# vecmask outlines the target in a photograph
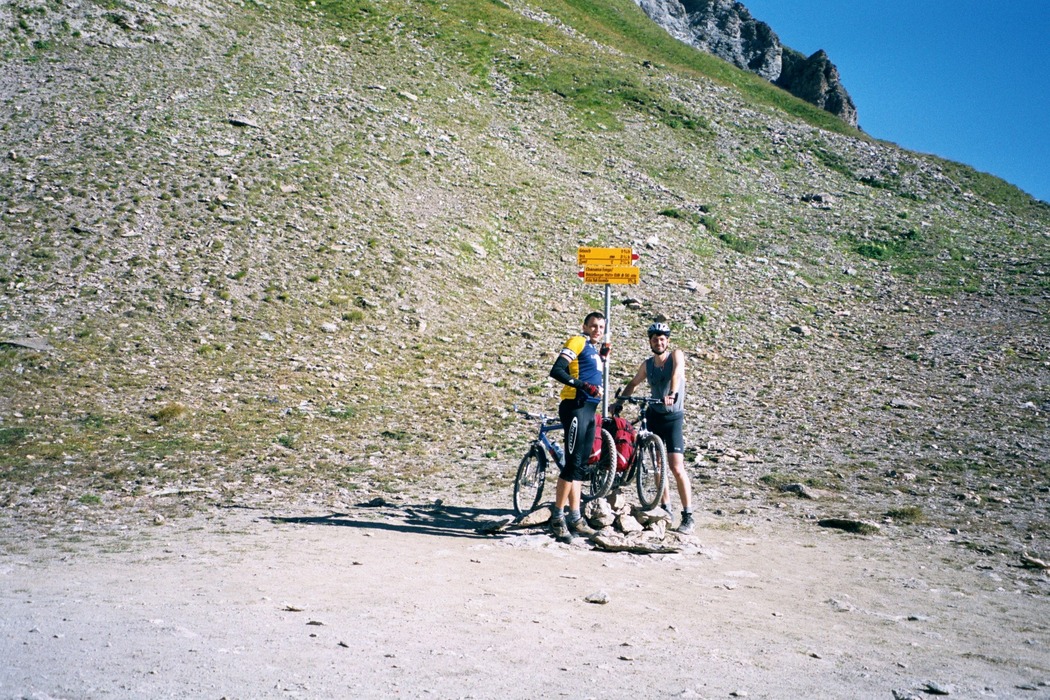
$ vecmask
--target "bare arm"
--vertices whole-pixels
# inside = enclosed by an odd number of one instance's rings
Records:
[[[685,359],[683,351],[679,349],[672,350],[671,358],[673,365],[673,370],[669,390],[669,395],[664,398],[664,403],[669,406],[673,405],[677,395],[684,386],[685,378]]]

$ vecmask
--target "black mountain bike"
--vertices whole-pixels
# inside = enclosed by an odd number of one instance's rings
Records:
[[[537,437],[531,442],[518,467],[513,490],[513,506],[515,515],[519,517],[537,508],[541,502],[545,483],[548,460],[553,460],[559,473],[564,465],[564,456],[562,448],[556,438],[553,442],[547,434],[563,428],[558,417],[537,413],[533,413],[515,408],[516,413],[522,415],[525,419],[537,421],[539,425]],[[615,446],[613,437],[608,431],[602,430],[602,444],[601,455],[594,472],[615,470]],[[590,500],[604,494],[593,493],[593,480],[586,482],[582,496],[583,500]]]
[[[662,403],[662,399],[645,397],[627,396],[616,399],[639,406],[639,417],[631,422],[639,426],[635,436],[633,455],[626,469],[617,471],[615,458],[607,465],[604,460],[592,476],[590,488],[591,497],[596,498],[606,495],[615,488],[620,488],[635,479],[640,503],[644,509],[651,509],[659,505],[668,477],[668,463],[666,447],[662,439],[647,429],[646,409],[648,405]]]

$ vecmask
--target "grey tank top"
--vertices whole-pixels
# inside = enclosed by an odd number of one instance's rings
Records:
[[[656,367],[655,358],[651,357],[646,360],[646,375],[651,391],[651,398],[662,398],[670,393],[671,381],[674,368],[673,353],[670,353],[667,360],[662,367]],[[684,411],[685,383],[683,378],[682,386],[678,389],[678,394],[673,406],[654,405],[649,408],[658,413],[669,413],[680,412]]]

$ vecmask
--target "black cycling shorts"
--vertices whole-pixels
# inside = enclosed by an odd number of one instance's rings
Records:
[[[683,435],[684,411],[679,411],[668,413],[657,412],[650,409],[647,413],[648,428],[662,439],[668,453],[684,454],[684,439]]]
[[[598,404],[585,401],[581,403],[576,399],[566,399],[559,404],[559,416],[564,429],[565,443],[565,464],[559,476],[566,481],[583,481],[590,478],[592,468],[587,464],[593,451],[596,425],[595,415]]]

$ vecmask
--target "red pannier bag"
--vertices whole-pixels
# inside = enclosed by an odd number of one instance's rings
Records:
[[[594,440],[592,452],[588,460],[588,465],[595,465],[599,463],[601,457],[602,445],[602,437],[601,430],[596,430]]]
[[[616,447],[617,457],[617,471],[621,472],[627,469],[632,460],[635,446],[636,430],[629,420],[620,416],[614,416],[603,420],[603,428],[613,436]]]
[[[612,435],[615,443],[617,460],[616,467],[618,472],[626,471],[633,457],[636,434],[636,430],[629,420],[619,416],[615,416],[602,421],[602,427]],[[597,464],[601,458],[602,440],[601,431],[596,431],[592,454],[588,461],[589,464]]]

